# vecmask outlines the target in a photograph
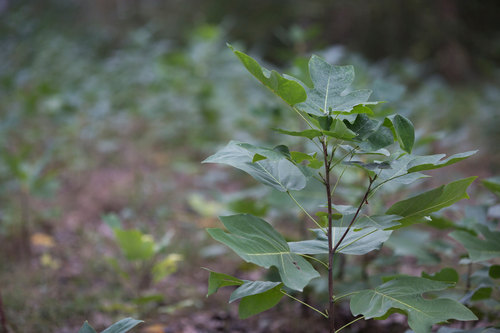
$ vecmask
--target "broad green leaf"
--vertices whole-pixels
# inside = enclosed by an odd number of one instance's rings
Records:
[[[472,151],[456,154],[449,157],[447,159],[441,160],[446,154],[440,154],[424,156],[420,156],[411,161],[408,165],[408,171],[409,173],[440,168],[456,163],[465,159],[475,154],[478,150]]]
[[[312,129],[301,131],[290,131],[282,129],[276,128],[274,130],[282,134],[299,137],[305,137],[312,140],[313,139],[322,136],[323,134],[321,131]]]
[[[254,153],[243,147],[237,142],[231,141],[228,145],[203,161],[203,163],[218,163],[230,165],[243,171],[249,174],[257,180],[266,185],[273,187],[279,191],[284,192],[291,190],[300,190],[306,186],[306,177],[301,170],[291,162],[284,158],[276,160],[270,160],[254,161]]]
[[[239,317],[244,319],[269,309],[276,305],[282,297],[281,288],[282,284],[281,282],[259,281],[252,281],[242,280],[229,275],[210,271],[209,284],[207,296],[208,296],[214,293],[220,288],[226,286],[231,286],[235,285],[240,286],[231,294],[229,302],[231,302],[241,299],[239,306]]]
[[[482,261],[500,257],[500,231],[491,231],[488,227],[478,224],[474,227],[483,235],[483,238],[478,238],[467,232],[463,231],[455,231],[449,234],[453,238],[460,242],[467,249],[470,259],[474,262]]]
[[[155,252],[155,245],[154,241],[150,235],[144,234],[138,230],[134,229],[128,230],[114,229],[115,236],[117,241],[127,260],[149,260],[154,256]]]
[[[392,168],[388,169],[383,169],[379,171],[376,184],[383,182],[393,182],[401,184],[408,184],[412,183],[417,180],[426,177],[430,177],[423,174],[415,172],[415,173],[408,174],[408,165],[414,158],[414,156],[407,154],[405,154],[387,162],[389,162]]]
[[[391,236],[391,238],[384,245],[393,250],[395,256],[409,256],[417,258],[419,264],[436,264],[440,262],[440,258],[430,250],[431,240],[429,232],[422,230],[414,230],[407,228],[409,229],[404,229],[396,230]]]
[[[351,311],[354,316],[360,315],[364,315],[366,319],[381,317],[385,315],[392,309],[397,309],[405,313],[408,317],[408,325],[417,333],[425,333],[430,332],[431,325],[451,319],[464,320],[477,320],[477,317],[468,309],[463,305],[451,299],[441,298],[429,300],[422,297],[422,294],[427,292],[443,290],[451,286],[450,284],[438,281],[434,281],[417,277],[401,276],[387,282],[376,288],[371,290],[363,290],[353,295],[350,302]]]
[[[87,322],[89,321],[85,321],[83,325],[79,330],[78,333],[97,333],[95,329]]]
[[[256,292],[263,288],[255,287],[253,291],[251,288],[245,288],[245,293],[249,293],[251,292],[256,293],[242,298],[239,305],[239,317],[243,319],[247,318],[259,313],[267,310],[275,306],[280,301],[283,296],[283,294],[280,287],[281,283],[272,288],[263,292],[257,293]],[[274,282],[249,281],[248,284],[261,283],[270,284]],[[246,287],[243,285],[232,293],[231,298],[237,291],[239,294],[243,294],[243,292],[239,292],[240,289]],[[239,298],[243,296],[238,295]]]
[[[388,146],[394,142],[394,137],[392,132],[389,128],[385,127],[381,121],[371,119],[364,114],[358,114],[353,123],[345,122],[347,128],[356,133],[355,140],[360,142],[359,146],[363,149],[369,151],[375,151]]]
[[[254,295],[260,294],[268,291],[277,287],[281,286],[282,284],[281,282],[261,281],[244,281],[244,283],[239,287],[231,294],[229,302],[233,302],[241,298]]]
[[[115,323],[100,333],[123,333],[127,332],[139,324],[143,322],[142,320],[138,320],[131,318],[125,318]]]
[[[289,158],[290,154],[289,150],[287,146],[281,145],[275,147],[271,149],[270,148],[262,147],[257,146],[246,143],[238,143],[237,145],[241,147],[254,154],[260,155],[266,159],[273,161]]]
[[[354,70],[352,66],[334,66],[329,64],[318,56],[313,55],[309,62],[309,73],[314,86],[310,88],[304,85],[304,87],[307,92],[307,97],[306,101],[297,105],[298,109],[307,113],[320,116],[328,115],[335,111],[340,111],[351,112],[356,105],[365,104],[371,94],[371,90],[358,90],[346,92],[354,79]]]
[[[448,283],[457,283],[459,279],[459,275],[455,269],[448,267],[446,267],[441,270],[433,274],[429,274],[425,272],[422,272],[422,277],[431,280],[440,281]]]
[[[324,162],[317,159],[317,155],[316,153],[312,155],[306,154],[302,152],[297,152],[291,151],[291,156],[292,160],[296,163],[300,163],[304,161],[308,161],[308,166],[312,168],[317,169],[321,168],[323,166]]]
[[[344,122],[338,119],[334,119],[331,124],[329,130],[325,131],[325,135],[339,139],[344,140],[349,140],[356,137],[356,133],[349,129]]]
[[[491,265],[489,269],[489,276],[493,279],[500,279],[500,265]]]
[[[358,230],[351,228],[349,231],[336,252],[337,253],[356,255],[361,255],[380,248],[385,241],[390,237],[392,231],[386,231],[371,227]],[[290,250],[295,253],[315,255],[313,254],[328,254],[328,241],[327,237],[321,229],[315,229],[313,230],[316,234],[316,239],[296,242],[289,242]],[[332,230],[334,244],[340,239],[347,229],[346,227],[334,227]]]
[[[374,151],[384,148],[394,143],[394,139],[391,130],[384,126],[380,126],[376,131],[366,138],[366,140],[362,141],[359,145],[362,149]]]
[[[483,185],[495,194],[500,197],[500,178],[498,175],[497,177],[493,177],[486,179],[482,180]]]
[[[353,114],[360,114],[362,113],[367,114],[371,116],[374,116],[374,112],[370,108],[365,105],[356,105],[350,112],[338,111],[334,111],[331,113],[335,115],[338,114],[346,115]],[[375,102],[371,103],[368,104],[374,104],[383,103],[381,102]]]
[[[373,216],[364,215],[358,219],[354,225],[355,229],[370,227],[374,227],[381,230],[388,229],[401,224],[398,221],[401,217],[397,215],[371,215]]]
[[[391,167],[390,163],[385,161],[383,162],[375,162],[377,161],[372,162],[352,161],[346,161],[341,163],[345,165],[355,166],[364,170],[371,176],[378,174],[380,169],[390,169]]]
[[[410,120],[400,115],[394,115],[385,118],[384,125],[385,126],[391,129],[395,138],[396,138],[399,143],[401,148],[405,151],[410,154],[412,150],[415,139],[414,127]]]
[[[310,129],[302,131],[289,131],[281,129],[275,129],[277,132],[288,135],[292,136],[296,136],[305,137],[312,140],[314,138],[324,135],[344,140],[349,140],[356,137],[356,133],[350,130],[342,120],[336,119],[332,119],[324,131]],[[319,123],[317,124],[322,127]]]
[[[251,215],[239,214],[240,215],[224,216],[219,218],[230,233],[217,228],[213,228],[207,229],[208,233],[216,240],[228,246],[240,256],[244,260],[266,268],[274,266],[278,269],[282,282],[288,287],[292,289],[301,291],[309,282],[312,279],[319,276],[309,262],[299,255],[291,251],[284,238],[267,222]]]
[[[439,333],[500,333],[500,329],[495,328],[491,327],[484,327],[467,330],[458,329],[456,328],[446,327],[442,327],[436,332]]]
[[[492,287],[486,287],[482,286],[484,287],[479,287],[475,289],[471,296],[471,301],[479,301],[483,300],[488,299],[490,298],[493,290]]]
[[[377,130],[383,123],[377,120],[372,119],[367,116],[363,114],[358,114],[353,122],[345,121],[346,125],[349,129],[357,134],[356,139],[361,140],[365,140]],[[391,135],[392,138],[392,132]]]
[[[209,275],[209,282],[207,294],[207,297],[211,295],[216,292],[219,288],[227,286],[240,285],[241,285],[245,282],[242,280],[226,274],[216,272],[209,270],[210,274]]]
[[[307,97],[306,93],[303,87],[298,83],[296,81],[285,78],[275,71],[274,70],[270,71],[265,68],[261,67],[259,63],[251,57],[242,52],[235,50],[229,43],[228,46],[240,60],[249,72],[261,82],[265,86],[291,106],[305,101]]]
[[[477,177],[471,177],[452,182],[408,199],[400,201],[391,206],[386,212],[386,214],[392,214],[404,217],[398,221],[404,226],[426,221],[425,217],[432,213],[449,206],[462,199],[470,198],[469,197],[466,192],[468,187]]]

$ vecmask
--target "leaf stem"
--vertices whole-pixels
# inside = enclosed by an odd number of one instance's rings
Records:
[[[347,168],[347,166],[345,166],[343,170],[337,179],[337,180],[331,192],[332,197],[333,196],[338,185]]]
[[[346,324],[337,330],[337,332],[339,332],[343,329],[360,320],[365,318],[366,317],[363,316],[359,317]]]
[[[297,113],[298,113],[301,118],[306,122],[311,129],[314,129],[313,125],[310,123],[298,109],[290,104],[289,105],[286,101],[285,103],[286,103]]]
[[[328,268],[328,265],[322,261],[317,258],[314,257],[309,255],[297,253],[299,255],[305,258],[306,258],[316,261],[320,263],[327,268]]]
[[[354,291],[356,292],[352,292],[336,297],[333,298],[334,302],[336,302],[341,299],[355,294],[359,293],[359,291]]]
[[[299,299],[294,297],[291,295],[280,289],[280,292],[285,295],[294,300],[304,305],[322,315],[323,317],[328,318],[328,315],[316,308],[304,302]]]
[[[292,199],[297,206],[310,218],[316,225],[318,227],[326,234],[326,230],[308,213],[305,209],[295,198],[290,192],[291,191],[287,191],[288,196]]]

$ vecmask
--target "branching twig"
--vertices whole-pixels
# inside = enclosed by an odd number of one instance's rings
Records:
[[[355,222],[364,204],[367,203],[367,198],[370,193],[371,189],[371,187],[376,178],[376,176],[373,178],[370,177],[370,182],[368,187],[365,193],[363,198],[360,203],[355,214],[352,219],[346,230],[337,243],[336,243],[331,252],[332,256],[333,256],[338,248],[349,232],[351,228]]]

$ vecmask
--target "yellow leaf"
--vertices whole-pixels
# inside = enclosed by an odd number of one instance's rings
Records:
[[[55,246],[55,243],[53,237],[49,235],[42,233],[36,233],[31,236],[31,244],[34,246],[38,246],[43,247],[50,248]]]
[[[167,326],[160,324],[154,324],[146,327],[142,330],[142,333],[164,333],[166,330]]]

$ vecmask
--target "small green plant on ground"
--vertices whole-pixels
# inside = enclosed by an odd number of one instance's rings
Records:
[[[130,318],[125,318],[115,323],[100,333],[123,333],[127,332],[139,324],[143,322],[143,321]],[[86,321],[80,329],[78,333],[97,333],[97,331]]]
[[[108,214],[102,217],[105,223],[112,228],[118,246],[123,254],[125,261],[121,261],[111,257],[108,261],[115,271],[121,278],[122,284],[128,288],[133,296],[132,301],[137,308],[136,312],[145,314],[151,311],[147,306],[156,304],[164,301],[164,295],[157,293],[151,294],[149,290],[154,285],[177,271],[178,263],[183,260],[182,255],[175,253],[167,253],[172,234],[167,233],[160,241],[155,241],[152,236],[137,229],[125,229],[122,225],[120,218],[113,214]]]
[[[341,255],[363,255],[380,248],[394,230],[429,221],[429,215],[468,197],[466,190],[476,177],[460,179],[395,203],[384,212],[373,214],[365,208],[384,184],[393,183],[407,185],[427,176],[420,172],[450,165],[472,156],[476,151],[457,154],[446,158],[444,154],[419,156],[412,153],[415,137],[413,125],[406,117],[397,114],[380,116],[372,109],[381,102],[369,102],[371,90],[349,90],[355,74],[352,66],[333,66],[317,56],[312,56],[309,62],[310,83],[306,84],[296,78],[265,69],[251,57],[230,47],[249,72],[281,99],[304,121],[305,129],[275,129],[278,133],[310,140],[309,152],[293,151],[283,144],[272,148],[233,141],[203,162],[227,164],[244,171],[260,182],[288,195],[313,224],[314,239],[289,242],[265,220],[248,214],[241,214],[219,217],[227,231],[217,228],[206,229],[215,240],[228,246],[244,260],[265,268],[275,267],[279,273],[279,281],[249,281],[210,270],[208,296],[225,286],[239,286],[230,296],[230,303],[239,299],[239,317],[246,318],[271,308],[285,296],[300,302],[328,320],[330,333],[339,332],[352,323],[364,319],[383,319],[396,312],[405,314],[411,329],[418,333],[428,332],[432,325],[452,319],[466,321],[478,319],[467,307],[457,301],[439,296],[439,292],[452,288],[455,282],[411,276],[399,275],[386,277],[381,285],[373,289],[357,290],[345,295],[337,295],[334,269]],[[364,173],[365,188],[355,206],[340,205],[336,191],[347,168],[360,168]],[[293,294],[300,292],[314,279],[320,277],[322,272],[327,275],[329,305],[323,310],[296,298]],[[309,182],[321,182],[324,188],[324,201],[319,205],[326,209],[311,215],[296,198],[294,192],[304,189]],[[358,318],[340,328],[336,322],[335,303],[350,297],[350,310]],[[423,298],[422,294],[431,294],[433,299]]]

